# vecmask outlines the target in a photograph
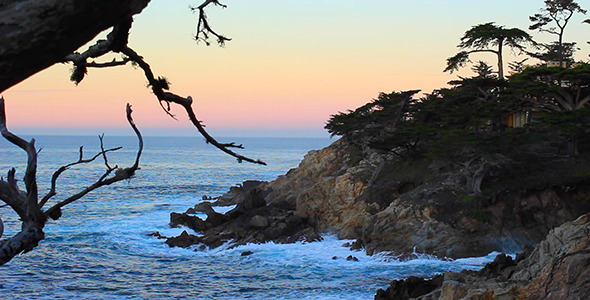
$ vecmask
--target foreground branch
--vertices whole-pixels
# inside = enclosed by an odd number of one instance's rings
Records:
[[[103,175],[94,183],[77,193],[59,202],[44,212],[44,215],[53,219],[58,219],[61,215],[61,208],[66,205],[71,203],[81,198],[90,192],[104,186],[109,185],[122,180],[130,179],[135,173],[139,167],[139,162],[143,148],[143,139],[141,134],[134,123],[131,115],[132,113],[131,106],[127,103],[127,118],[128,122],[136,134],[139,144],[135,162],[131,167],[124,168],[114,167],[112,168],[108,166],[106,155],[108,151],[113,149],[105,150],[104,151],[102,139],[101,142],[101,147],[103,150],[93,158],[97,158],[100,154],[104,158],[107,169]],[[114,170],[114,175],[110,176]]]
[[[133,166],[125,168],[108,167],[107,160],[107,153],[120,149],[120,147],[109,149],[105,149],[101,138],[101,147],[102,151],[88,159],[84,159],[83,147],[81,147],[78,161],[60,167],[52,176],[50,191],[38,203],[38,192],[36,176],[37,168],[37,153],[35,149],[34,140],[28,142],[9,131],[6,124],[5,103],[4,99],[0,97],[0,132],[5,139],[27,152],[28,160],[24,179],[26,191],[20,191],[15,177],[16,171],[13,167],[8,173],[6,180],[0,178],[0,199],[14,210],[19,216],[22,223],[21,231],[8,239],[0,240],[0,265],[4,264],[17,255],[32,250],[45,237],[43,229],[49,217],[55,220],[62,216],[61,208],[81,198],[95,189],[123,180],[131,178],[139,168],[139,163],[143,147],[143,139],[132,118],[132,110],[128,103],[127,108],[127,120],[137,136],[139,143],[139,147]],[[45,212],[41,209],[53,196],[57,195],[57,182],[60,175],[73,166],[90,163],[99,157],[103,157],[107,166],[105,173],[95,182],[83,190],[55,204]]]
[[[201,121],[197,118],[192,105],[193,101],[191,96],[183,97],[167,91],[169,90],[169,83],[166,78],[160,77],[156,78],[147,62],[141,56],[128,46],[128,36],[133,20],[129,18],[113,28],[112,32],[108,35],[106,40],[100,40],[95,44],[82,53],[74,53],[66,57],[64,61],[68,61],[73,62],[74,68],[72,73],[71,80],[78,83],[84,78],[88,67],[112,67],[124,65],[128,62],[135,63],[143,70],[149,85],[159,101],[160,105],[169,116],[176,119],[174,115],[170,112],[171,108],[169,104],[174,103],[183,107],[188,115],[189,119],[198,131],[205,139],[207,143],[211,144],[222,151],[236,158],[240,163],[244,161],[263,165],[267,164],[259,159],[253,159],[239,154],[229,149],[236,148],[243,149],[243,145],[232,142],[230,143],[220,143],[206,131]],[[199,19],[197,30],[196,39],[207,42],[209,35],[213,35],[217,38],[219,43],[222,44],[230,39],[218,34],[210,27],[205,12],[205,8],[212,4],[223,7],[226,7],[217,0],[207,0],[197,7],[190,7],[194,11],[199,11]],[[88,62],[88,59],[100,57],[110,52],[123,53],[124,57],[121,61],[114,60],[106,63],[100,63]]]
[[[150,0],[1,0],[0,6],[0,93],[34,74],[56,63],[62,62],[63,58],[93,39],[99,33],[118,24],[123,20],[141,12],[148,4]]]
[[[198,20],[196,28],[196,32],[194,37],[197,42],[204,42],[208,47],[210,44],[209,39],[211,35],[215,36],[217,42],[220,46],[224,46],[226,41],[230,41],[231,39],[219,34],[211,28],[209,24],[207,14],[206,16],[205,8],[211,4],[224,8],[228,7],[226,5],[222,4],[217,0],[207,0],[197,7],[189,7],[194,12],[198,12],[199,14]]]
[[[184,108],[190,120],[199,132],[206,140],[209,143],[226,153],[236,158],[240,162],[245,161],[257,164],[266,165],[266,163],[260,160],[255,160],[236,153],[230,150],[229,148],[242,148],[241,145],[237,145],[234,143],[220,143],[207,132],[202,124],[197,118],[192,107],[193,101],[192,97],[188,96],[185,98],[170,92],[165,92],[168,88],[168,83],[165,79],[160,77],[156,79],[148,63],[139,55],[135,51],[128,47],[125,47],[120,51],[138,65],[143,70],[147,80],[158,100],[162,102],[178,104]]]

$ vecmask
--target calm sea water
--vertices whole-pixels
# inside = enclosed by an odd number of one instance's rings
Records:
[[[380,256],[369,257],[341,246],[345,242],[327,234],[322,242],[284,245],[268,244],[243,246],[229,250],[223,247],[207,251],[195,251],[169,247],[162,241],[146,235],[157,230],[167,236],[179,234],[183,229],[173,229],[168,226],[170,212],[182,212],[200,201],[203,195],[217,196],[227,191],[229,187],[249,179],[271,180],[295,167],[309,150],[322,148],[330,143],[328,139],[242,138],[236,140],[247,148],[243,154],[267,161],[268,166],[237,163],[234,159],[207,145],[199,138],[147,137],[141,169],[133,179],[100,189],[65,208],[63,216],[57,221],[51,221],[46,228],[46,237],[34,251],[20,256],[0,268],[0,298],[7,299],[257,299],[373,299],[376,289],[386,287],[392,279],[414,275],[425,276],[448,270],[477,269],[493,259],[494,253],[486,257],[447,261],[426,257],[404,262]],[[39,189],[46,192],[51,174],[61,165],[77,160],[79,146],[84,145],[88,157],[99,150],[98,137],[39,136],[36,145],[42,149],[39,156]],[[59,180],[57,200],[85,187],[99,176],[104,169],[102,161],[77,167],[66,172]],[[124,146],[122,150],[109,156],[110,164],[132,165],[136,147],[134,138],[106,136],[106,147]],[[0,144],[0,171],[5,174],[11,167],[17,167],[17,177],[22,178],[26,158],[23,152],[2,140]],[[0,215],[5,221],[5,237],[14,234],[20,227],[15,215],[9,208],[0,208]],[[357,257],[359,262],[344,260],[349,254]],[[242,257],[241,253],[248,250],[253,251],[253,255]]]

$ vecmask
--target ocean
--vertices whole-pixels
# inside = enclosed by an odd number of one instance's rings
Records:
[[[9,299],[372,299],[378,288],[386,288],[391,280],[412,276],[429,276],[449,270],[478,269],[494,259],[495,252],[485,257],[443,261],[423,254],[410,261],[401,261],[386,255],[367,256],[361,251],[352,251],[342,245],[347,242],[327,233],[322,242],[287,244],[250,244],[231,249],[224,247],[202,251],[168,247],[163,241],[147,234],[157,231],[166,236],[177,235],[188,228],[170,228],[168,224],[170,212],[182,212],[200,202],[203,196],[218,196],[228,191],[230,187],[246,180],[271,180],[297,166],[308,150],[325,148],[332,140],[320,138],[248,138],[220,139],[224,142],[235,141],[247,147],[240,153],[268,162],[267,166],[240,163],[196,137],[146,137],[144,152],[137,175],[130,180],[99,189],[65,207],[59,220],[49,222],[45,229],[46,237],[34,251],[18,256],[0,268],[0,298]],[[41,196],[48,191],[51,176],[58,167],[77,160],[80,146],[84,146],[85,156],[90,157],[100,150],[98,137],[80,136],[38,136],[36,145],[39,150],[38,181]],[[105,171],[102,159],[90,164],[73,167],[61,176],[54,201],[62,199],[92,183]],[[137,145],[134,137],[105,137],[106,148],[124,146],[121,150],[109,155],[110,165],[128,166],[133,163]],[[0,172],[5,175],[11,167],[17,167],[17,178],[22,178],[27,159],[23,151],[3,140],[0,144]],[[0,213],[5,225],[4,239],[17,232],[20,225],[15,214],[7,207],[2,207]],[[346,261],[348,255],[356,256],[359,261]],[[243,251],[252,251],[253,255],[241,256]]]

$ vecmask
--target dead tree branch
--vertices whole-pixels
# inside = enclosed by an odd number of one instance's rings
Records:
[[[156,79],[148,63],[138,54],[133,49],[126,47],[120,51],[138,65],[144,72],[146,78],[152,90],[160,102],[173,103],[178,104],[184,108],[190,120],[207,142],[224,152],[236,158],[240,162],[245,161],[257,164],[265,165],[267,164],[260,160],[255,160],[241,155],[232,151],[228,148],[242,148],[242,146],[234,143],[220,143],[207,132],[201,122],[197,118],[192,106],[193,100],[191,96],[183,97],[164,90],[168,90],[168,83],[164,78],[160,77]]]
[[[112,62],[104,63],[88,62],[88,59],[94,58],[98,58],[113,51],[118,52],[123,47],[127,45],[129,33],[132,23],[132,18],[127,18],[122,22],[113,27],[112,31],[107,36],[107,40],[99,40],[85,51],[81,53],[75,52],[66,56],[64,62],[73,62],[73,68],[70,80],[78,84],[81,82],[87,73],[87,68],[92,67],[103,68],[124,65],[131,60],[124,58],[120,61],[113,60]]]
[[[64,61],[68,61],[73,62],[74,66],[71,79],[78,84],[84,77],[88,67],[94,66],[107,67],[123,65],[128,62],[132,62],[138,65],[144,72],[146,78],[153,92],[156,96],[162,109],[172,118],[177,119],[171,112],[171,103],[177,104],[183,107],[193,125],[205,139],[207,143],[211,144],[222,151],[236,158],[240,163],[244,161],[263,165],[267,164],[259,159],[253,159],[239,154],[229,149],[236,148],[243,149],[242,144],[230,143],[220,143],[205,130],[205,127],[197,117],[192,106],[193,101],[191,96],[184,97],[168,92],[169,88],[169,83],[165,77],[156,77],[152,71],[148,63],[136,52],[128,46],[128,38],[132,23],[132,19],[130,18],[125,20],[122,24],[115,26],[110,34],[108,35],[106,40],[100,40],[95,44],[82,53],[74,53],[66,57]],[[215,36],[220,44],[232,39],[230,39],[218,34],[212,30],[208,22],[205,12],[205,8],[211,4],[223,7],[227,7],[216,0],[207,0],[197,7],[191,7],[191,10],[199,12],[199,22],[197,28],[196,40],[207,41],[210,34]],[[111,52],[120,53],[124,54],[124,59],[120,61],[113,60],[112,62],[99,64],[86,62],[90,58],[97,58]]]
[[[211,34],[216,38],[217,42],[220,46],[224,46],[226,41],[231,41],[231,39],[219,34],[210,27],[209,23],[208,18],[204,9],[211,4],[224,8],[228,7],[226,5],[222,4],[217,0],[207,0],[200,5],[196,7],[189,7],[194,12],[198,12],[199,16],[196,28],[196,32],[194,37],[197,42],[204,42],[208,47],[210,44],[209,40]]]
[[[101,152],[95,156],[93,160],[98,156],[102,156],[105,160],[106,170],[100,178],[95,182],[81,191],[57,203],[43,213],[46,216],[55,219],[61,215],[61,208],[66,205],[71,203],[81,198],[90,192],[99,188],[113,183],[131,178],[139,168],[139,162],[143,149],[143,139],[132,118],[132,111],[131,106],[127,103],[127,118],[128,122],[136,134],[139,144],[135,162],[131,167],[123,168],[119,168],[118,166],[112,167],[108,165],[106,153],[113,149],[105,150],[104,148],[102,138],[101,139]],[[114,170],[114,175],[110,176]]]
[[[104,150],[96,154],[92,157],[88,159],[83,159],[83,146],[81,146],[79,151],[80,153],[79,160],[77,161],[60,167],[52,176],[50,191],[43,197],[39,204],[40,207],[43,207],[47,201],[51,199],[53,196],[57,195],[56,189],[57,185],[57,181],[60,175],[67,170],[72,167],[80,164],[84,164],[89,163],[95,160],[99,157],[107,153],[107,152],[111,152],[116,151],[123,147],[118,147]]]
[[[143,139],[132,118],[132,111],[129,103],[126,108],[127,119],[137,136],[139,143],[139,148],[133,165],[127,168],[109,167],[106,158],[108,152],[116,151],[121,147],[105,149],[101,138],[101,152],[88,159],[84,159],[83,148],[81,147],[78,161],[60,167],[52,176],[50,191],[38,203],[38,191],[36,175],[37,171],[37,159],[38,153],[35,149],[35,139],[28,142],[9,131],[6,124],[5,103],[4,98],[0,98],[0,132],[5,139],[27,152],[28,161],[24,177],[25,191],[19,189],[15,176],[16,171],[13,167],[8,173],[6,179],[0,178],[0,199],[14,210],[19,216],[22,223],[21,231],[15,235],[7,239],[0,240],[0,265],[9,261],[16,255],[30,251],[44,238],[43,229],[49,217],[55,220],[61,216],[61,208],[81,198],[95,189],[123,180],[131,178],[139,168],[139,163],[143,147]],[[45,212],[41,209],[51,198],[57,194],[57,181],[60,175],[71,167],[76,165],[90,163],[99,157],[103,157],[107,166],[105,173],[95,182],[83,190],[55,204]]]

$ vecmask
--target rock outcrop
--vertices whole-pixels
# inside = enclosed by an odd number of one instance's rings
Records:
[[[527,185],[527,177],[509,173],[519,165],[500,155],[465,154],[463,163],[416,159],[412,160],[402,159],[393,154],[382,154],[369,149],[355,146],[342,139],[322,150],[310,152],[297,168],[265,185],[270,192],[265,198],[267,203],[295,210],[297,214],[308,218],[308,222],[319,232],[333,232],[342,238],[357,239],[369,254],[386,251],[401,255],[418,252],[453,258],[485,255],[493,251],[515,252],[524,244],[535,244],[542,240],[551,229],[590,210],[590,188],[575,183],[559,186],[544,183]]]
[[[166,242],[169,246],[188,247],[194,246],[198,249],[214,248],[230,242],[232,247],[249,243],[262,243],[272,241],[278,243],[292,243],[298,241],[310,242],[322,239],[308,222],[306,218],[298,216],[294,210],[268,205],[262,196],[263,192],[259,185],[233,188],[231,193],[240,198],[240,202],[231,210],[224,214],[216,213],[209,204],[200,204],[188,210],[184,213],[171,213],[170,225],[174,227],[181,225],[186,226],[203,235],[192,235],[184,231],[180,236],[168,238]],[[198,211],[206,213],[207,217],[204,221],[197,216],[190,214]]]
[[[248,181],[232,188],[211,205],[238,205],[234,210],[222,215],[217,213],[207,204],[201,204],[183,214],[172,214],[171,224],[183,224],[204,235],[204,244],[214,246],[232,240],[236,243],[276,241],[285,242],[300,239],[313,240],[322,232],[336,233],[340,238],[357,239],[356,246],[361,246],[370,254],[385,251],[400,255],[418,252],[453,258],[485,255],[493,251],[515,252],[525,244],[535,244],[541,241],[551,229],[590,210],[590,185],[578,182],[547,182],[544,178],[558,166],[563,169],[577,161],[564,159],[535,161],[536,173],[532,173],[522,165],[501,155],[487,155],[468,151],[452,161],[432,160],[426,158],[402,159],[393,153],[381,153],[340,139],[325,149],[309,152],[298,167],[270,182]],[[205,212],[208,218],[202,221],[189,213],[198,211]]]
[[[516,262],[510,257],[502,254],[480,271],[448,272],[434,280],[418,280],[412,277],[402,281],[393,281],[388,290],[380,290],[374,298],[383,300],[392,299],[498,299],[590,299],[590,231],[590,214],[585,214],[574,221],[566,223],[550,231],[546,238],[533,249],[517,256]],[[415,286],[422,287],[428,287],[419,289]]]

